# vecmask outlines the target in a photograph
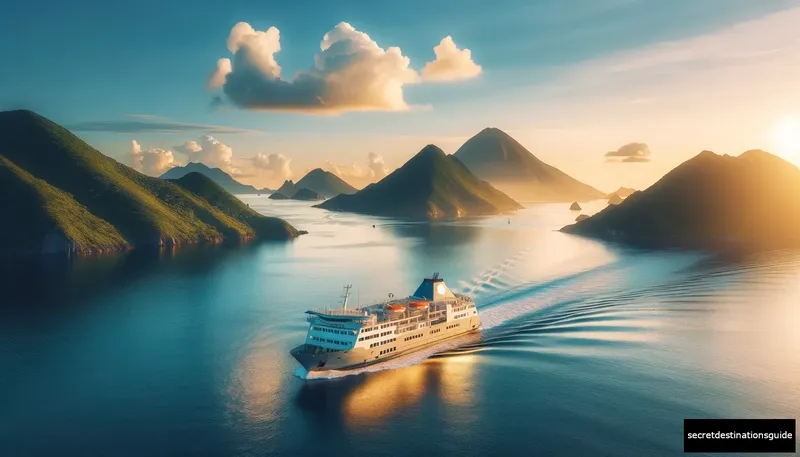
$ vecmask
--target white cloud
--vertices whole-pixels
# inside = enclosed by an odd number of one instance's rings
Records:
[[[290,166],[291,160],[282,154],[271,154],[267,155],[259,152],[252,160],[252,165],[259,170],[265,170],[273,177],[283,179],[289,179],[292,175]]]
[[[403,97],[403,85],[419,81],[418,73],[409,67],[409,60],[398,47],[382,48],[366,34],[357,30],[346,22],[341,22],[325,35],[320,44],[321,51],[314,56],[314,67],[300,72],[291,79],[284,79],[274,55],[281,50],[279,29],[272,27],[265,31],[256,31],[248,23],[240,22],[234,26],[228,39],[228,48],[234,57],[218,60],[216,68],[208,78],[209,87],[222,89],[227,98],[240,107],[252,109],[300,111],[323,113],[333,113],[351,111],[386,111],[405,110],[409,108]]]
[[[384,159],[380,155],[370,152],[368,155],[368,165],[370,172],[370,177],[372,178],[381,179],[387,175],[388,175],[388,171],[385,165]]]
[[[233,152],[231,148],[208,134],[200,137],[197,141],[188,141],[182,145],[173,147],[176,151],[185,154],[191,162],[201,162],[210,167],[217,167],[225,171],[232,172],[237,172],[232,167],[232,162]]]
[[[168,150],[150,147],[143,151],[141,145],[135,140],[131,140],[130,152],[132,163],[132,167],[136,170],[152,176],[159,176],[171,168],[177,165],[172,152]]]
[[[356,163],[348,165],[343,165],[335,164],[329,160],[324,168],[352,184],[362,184],[366,182],[378,181],[388,175],[389,171],[385,164],[383,157],[370,151],[367,156],[366,166],[362,166]]]
[[[450,35],[441,40],[440,44],[433,48],[436,56],[435,60],[427,63],[422,71],[422,76],[425,81],[443,82],[456,81],[470,79],[477,77],[482,71],[482,67],[474,62],[469,49],[459,49]]]

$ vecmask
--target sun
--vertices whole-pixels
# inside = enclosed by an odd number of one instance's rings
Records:
[[[800,165],[800,119],[793,117],[789,117],[777,124],[772,133],[771,138],[776,153],[786,159]]]

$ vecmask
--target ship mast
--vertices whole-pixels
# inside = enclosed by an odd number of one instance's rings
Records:
[[[343,297],[342,309],[347,309],[347,304],[350,294],[350,290],[352,287],[352,285],[348,285],[344,286],[344,290],[345,289]]]

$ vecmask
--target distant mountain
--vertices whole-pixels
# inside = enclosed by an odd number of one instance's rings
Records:
[[[637,191],[637,190],[632,188],[620,187],[618,190],[607,195],[606,198],[612,198],[611,195],[616,195],[623,199],[627,198],[629,196]]]
[[[795,246],[800,246],[800,171],[796,166],[764,151],[750,150],[737,157],[717,155],[709,151],[705,151],[677,167],[648,189],[634,193],[618,205],[609,207],[587,219],[563,228],[562,231],[649,247],[673,247],[693,249],[728,250],[756,250]]]
[[[321,168],[317,168],[309,172],[295,184],[295,189],[309,189],[322,195],[326,198],[330,198],[340,194],[354,194],[358,190],[334,174]]]
[[[297,190],[297,188],[292,180],[286,180],[275,192],[283,195],[287,197],[294,195]]]
[[[215,182],[227,191],[233,194],[247,194],[272,193],[273,191],[267,188],[262,189],[258,189],[253,186],[240,183],[224,171],[218,168],[211,168],[200,162],[190,162],[185,166],[175,167],[169,170],[159,177],[162,179],[178,179],[190,173],[195,172],[205,175]]]
[[[616,193],[612,193],[608,195],[607,201],[609,205],[618,205],[620,204],[625,200],[617,194]]]
[[[212,243],[228,239],[240,240],[255,237],[287,239],[297,236],[299,232],[283,220],[261,216],[203,175],[193,173],[172,182],[144,175],[102,154],[62,127],[30,111],[0,112],[0,198],[4,221],[0,226],[0,256],[5,257],[40,253],[93,254],[146,246],[166,246],[201,242]]]
[[[312,190],[305,188],[301,188],[290,198],[294,200],[316,201],[325,200],[325,197],[321,194]],[[299,181],[298,186],[299,188]]]
[[[560,170],[541,161],[513,138],[501,130],[494,128],[486,128],[471,138],[453,154],[466,165],[475,175],[515,198],[522,201],[551,202],[586,201],[604,198],[605,194],[590,186],[576,180]]]
[[[271,199],[276,200],[286,200],[290,198],[284,194],[277,191],[273,193],[267,198]]]
[[[454,217],[494,214],[520,209],[521,205],[509,197],[473,175],[458,159],[447,155],[435,145],[428,145],[401,167],[381,180],[351,195],[342,194],[316,206],[324,209],[387,216],[417,218],[431,218]]]

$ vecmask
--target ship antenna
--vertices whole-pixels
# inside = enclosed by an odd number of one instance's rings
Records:
[[[347,285],[344,287],[345,291],[343,296],[343,300],[342,309],[347,309],[347,305],[348,299],[350,295],[350,290],[352,287],[352,285]]]

